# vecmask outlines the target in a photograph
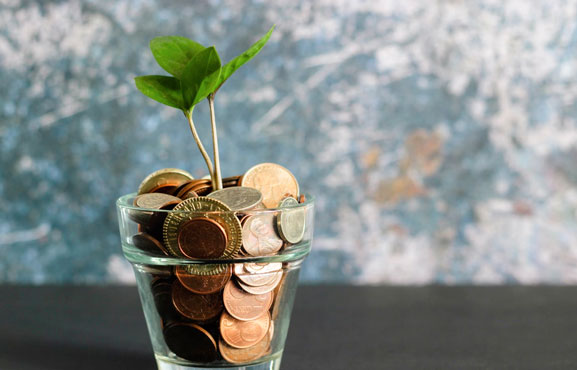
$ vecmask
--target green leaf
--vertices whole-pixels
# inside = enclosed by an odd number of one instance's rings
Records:
[[[184,107],[190,110],[196,104],[208,96],[209,94],[214,92],[221,73],[221,63],[220,58],[215,48],[211,46],[198,53],[189,61],[184,70],[181,77],[181,86],[184,103]]]
[[[154,75],[149,75],[147,76],[140,76],[135,78],[136,87],[145,95],[152,99],[169,106],[180,109],[184,107],[180,84],[179,80],[173,77]]]
[[[163,36],[152,39],[150,43],[150,48],[154,57],[160,66],[166,71],[176,77],[180,78],[184,69],[191,58],[206,48],[204,46],[194,41],[184,37],[178,36]]]
[[[269,30],[265,36],[264,36],[244,52],[230,61],[222,68],[222,72],[217,85],[218,87],[217,89],[239,68],[259,53],[269,39],[275,27],[274,24]]]

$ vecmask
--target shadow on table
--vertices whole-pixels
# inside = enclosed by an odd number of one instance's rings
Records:
[[[120,351],[110,348],[87,347],[70,343],[40,341],[35,338],[12,339],[8,342],[0,339],[0,345],[2,349],[2,356],[0,360],[0,369],[15,370],[92,370],[112,369],[135,370],[155,370],[156,366],[153,356],[147,349],[141,353],[132,351]]]

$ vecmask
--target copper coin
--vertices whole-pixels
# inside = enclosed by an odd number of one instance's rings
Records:
[[[212,192],[212,186],[209,184],[199,184],[197,185],[192,187],[190,190],[195,192],[196,193],[200,196],[205,196]]]
[[[173,195],[178,186],[172,185],[161,185],[157,187],[150,190],[149,193],[160,193],[169,195]]]
[[[225,229],[217,222],[211,219],[204,217],[197,217],[183,223],[178,230],[178,245],[181,252],[186,256],[191,258],[208,259],[221,257],[226,249],[227,243],[227,237]]]
[[[171,186],[178,187],[184,183],[193,179],[192,175],[186,171],[180,169],[172,168],[166,168],[154,172],[149,175],[143,180],[138,189],[138,195],[142,194],[149,193],[153,190],[158,189],[165,186]]]
[[[176,310],[172,302],[172,280],[168,279],[157,279],[151,283],[151,289],[156,310],[162,321],[162,322],[167,323],[182,320],[180,314]]]
[[[224,272],[212,275],[200,275],[196,273],[196,270],[190,268],[190,266],[177,266],[175,270],[175,274],[178,279],[185,288],[194,293],[201,294],[210,294],[221,291],[223,288],[230,279],[232,274],[232,267],[228,265]]]
[[[181,198],[178,195],[179,192],[191,183],[191,181],[195,181],[193,180],[191,180],[184,183],[175,189],[172,195],[174,195],[176,197]]]
[[[211,294],[197,294],[193,293],[187,289],[177,280],[175,280],[172,285],[172,301],[176,309],[184,316],[195,321],[206,322],[216,317],[222,312],[223,308],[222,294],[219,292]]]
[[[212,335],[205,329],[198,325],[190,323],[176,323],[163,328],[163,335],[168,348],[177,356],[189,361],[206,363],[216,360],[217,356],[217,345]]]
[[[135,247],[146,252],[151,252],[149,253],[157,254],[160,252],[166,255],[170,255],[162,243],[155,238],[150,235],[146,233],[138,233],[132,237],[132,241]]]
[[[143,209],[129,209],[129,215],[131,219],[140,224],[149,225],[154,214],[154,210],[158,210],[165,206],[178,204],[181,200],[166,194],[154,193],[147,193],[135,197],[133,202],[134,206],[138,207]]]
[[[306,201],[306,199],[305,194],[300,194],[299,201],[299,203],[305,203]]]
[[[272,292],[260,295],[249,294],[237,287],[231,279],[224,288],[223,297],[224,305],[230,315],[239,320],[246,321],[254,320],[263,315],[269,309],[272,304],[273,298]]]
[[[266,354],[271,342],[271,335],[265,335],[261,340],[251,347],[245,348],[235,348],[229,345],[222,339],[219,340],[219,351],[223,358],[227,361],[234,364],[239,364],[253,362]]]
[[[287,193],[294,197],[299,197],[299,188],[297,180],[289,170],[282,166],[272,163],[261,163],[249,169],[243,176],[239,186],[251,187],[260,190],[263,196],[263,203],[268,208],[275,208]]]
[[[172,203],[168,203],[156,211],[153,211],[149,221],[146,226],[147,232],[160,241],[163,240],[163,225],[166,218],[169,212],[162,212],[174,209],[178,204]]]
[[[191,198],[199,197],[198,193],[197,193],[192,190],[189,191],[183,195],[182,199],[185,200]]]
[[[263,256],[273,254],[279,251],[283,245],[283,240],[279,238],[275,230],[274,223],[275,218],[274,214],[265,213],[265,214],[253,215],[247,219],[242,227],[242,239],[243,247],[251,256]]]
[[[180,198],[184,198],[182,197],[187,194],[190,190],[197,186],[202,185],[210,185],[210,181],[201,179],[202,180],[193,180],[188,182],[179,188],[177,193],[176,196]]]
[[[232,347],[239,348],[247,348],[256,344],[267,334],[271,320],[268,310],[264,315],[254,320],[246,321],[237,320],[225,311],[221,314],[220,323],[220,330],[223,340]]]
[[[198,197],[184,200],[173,209],[180,212],[172,212],[167,216],[163,226],[163,240],[165,246],[173,256],[184,257],[178,246],[178,237],[180,226],[189,220],[203,216],[217,222],[221,226],[225,229],[227,240],[225,251],[221,257],[224,258],[234,257],[239,251],[241,244],[241,240],[242,228],[235,214],[222,202],[206,197]]]
[[[236,184],[233,186],[237,186],[238,182],[241,177],[241,175],[236,175],[238,176],[234,176],[226,177],[222,179],[224,185],[224,183]]]

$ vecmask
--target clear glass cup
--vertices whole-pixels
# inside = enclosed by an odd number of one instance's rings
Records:
[[[306,195],[306,201],[294,207],[281,209],[256,209],[239,212],[202,212],[148,209],[133,206],[135,193],[118,198],[117,205],[123,253],[133,266],[146,321],[159,370],[226,369],[260,370],[279,369],[296,291],[301,263],[310,251],[313,232],[313,218],[314,202],[311,196]],[[258,236],[259,220],[272,221],[275,232],[279,234],[281,216],[285,221],[292,211],[304,215],[304,233],[302,239],[293,245],[283,240],[283,246],[278,252],[257,256],[250,255],[244,247],[236,254],[225,259],[197,259],[175,255],[174,249],[168,248],[166,238],[170,232],[165,226],[167,218],[194,219],[200,217],[209,217],[214,220],[235,218],[244,222],[251,218],[254,230],[244,226],[238,238],[250,234],[254,237]]]

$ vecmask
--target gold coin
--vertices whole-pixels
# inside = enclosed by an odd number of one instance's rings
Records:
[[[138,195],[148,193],[155,189],[162,187],[169,186],[178,187],[186,182],[194,179],[192,175],[186,171],[174,168],[166,168],[154,172],[149,175],[143,180],[138,189]]]
[[[226,235],[226,246],[224,252],[219,258],[229,258],[233,257],[238,253],[242,242],[241,238],[242,230],[239,220],[224,203],[207,197],[195,197],[183,201],[176,206],[173,211],[168,214],[163,226],[163,231],[164,243],[166,247],[173,256],[184,257],[179,247],[178,237],[181,225],[193,219],[200,217],[204,217],[214,221],[220,225],[225,231]],[[204,273],[201,270],[197,273]],[[205,269],[204,274],[208,273]],[[193,268],[194,265],[189,265]]]
[[[288,194],[293,197],[299,197],[299,188],[297,180],[289,170],[282,166],[272,163],[262,163],[250,168],[242,177],[240,181],[240,186],[249,187],[260,190],[263,196],[263,204],[268,208],[275,208],[284,197]]]
[[[304,235],[305,229],[305,225],[306,209],[303,207],[298,207],[299,203],[295,198],[287,197],[281,201],[278,208],[282,209],[277,217],[277,228],[282,239],[292,244],[295,244],[301,241]]]

